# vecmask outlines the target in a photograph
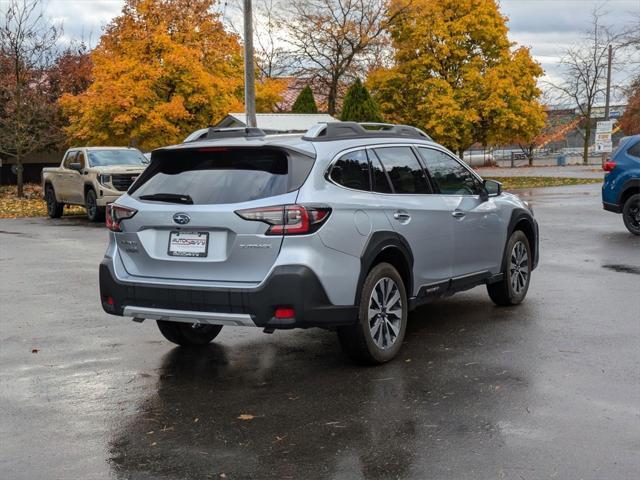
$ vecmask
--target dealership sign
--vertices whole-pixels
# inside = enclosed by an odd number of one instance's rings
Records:
[[[613,128],[613,121],[601,121],[597,122],[596,129],[596,139],[595,143],[596,147],[596,152],[601,153],[607,153],[612,151],[612,141],[611,136]]]

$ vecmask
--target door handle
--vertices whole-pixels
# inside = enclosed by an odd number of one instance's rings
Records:
[[[466,214],[465,212],[458,210],[456,210],[452,212],[452,216],[456,218],[463,218]]]
[[[409,213],[408,212],[398,211],[393,214],[394,219],[399,220],[409,220],[411,217]]]

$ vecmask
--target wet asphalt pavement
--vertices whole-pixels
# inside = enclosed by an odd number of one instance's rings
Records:
[[[333,333],[320,330],[278,332],[267,336],[258,329],[226,328],[211,347],[195,352],[175,347],[162,338],[153,322],[135,323],[103,313],[98,302],[97,267],[106,246],[106,231],[79,218],[0,220],[0,479],[248,478],[255,479],[632,479],[640,477],[640,239],[625,231],[621,217],[601,210],[598,185],[539,190],[529,196],[541,226],[541,259],[525,303],[515,308],[494,308],[483,286],[413,312],[403,348],[398,359],[379,368],[356,367],[342,354]]]

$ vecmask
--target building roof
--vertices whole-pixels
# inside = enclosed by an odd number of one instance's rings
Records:
[[[257,127],[266,130],[270,130],[282,132],[305,132],[312,126],[320,122],[337,122],[338,120],[330,115],[326,114],[305,114],[283,113],[261,113],[256,115]],[[214,126],[219,127],[229,127],[246,126],[246,113],[230,113]]]
[[[279,77],[286,83],[286,87],[282,95],[282,100],[276,104],[276,111],[290,112],[296,99],[303,89],[307,85],[311,88],[315,103],[320,112],[327,111],[328,96],[326,90],[326,86],[316,78],[296,77]]]

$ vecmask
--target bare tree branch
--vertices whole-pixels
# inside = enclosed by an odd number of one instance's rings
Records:
[[[612,46],[615,60],[615,54],[621,47],[618,41],[621,37],[608,26],[603,24],[604,13],[601,8],[596,7],[592,12],[592,19],[590,27],[584,34],[582,43],[565,49],[561,62],[563,68],[562,83],[550,84],[560,95],[560,97],[576,106],[583,120],[584,127],[583,162],[588,164],[588,158],[591,128],[594,106],[603,99],[606,93],[606,81],[609,46]]]
[[[18,196],[23,196],[22,173],[22,159],[27,155],[50,145],[58,140],[60,133],[54,120],[57,113],[57,108],[49,88],[48,73],[57,53],[56,44],[61,35],[61,30],[45,17],[42,11],[42,2],[38,0],[9,0],[4,12],[4,17],[0,22],[0,123],[0,153],[14,157],[17,165]]]

